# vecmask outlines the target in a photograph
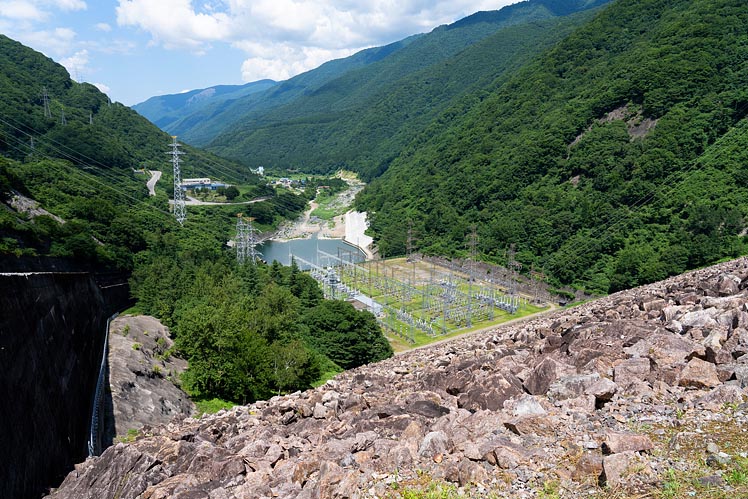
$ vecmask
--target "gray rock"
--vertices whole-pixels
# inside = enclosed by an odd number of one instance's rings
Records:
[[[433,419],[438,418],[450,412],[449,408],[440,405],[430,400],[418,400],[405,407],[408,412],[418,414],[427,418]]]
[[[725,404],[739,404],[743,402],[746,397],[746,393],[744,389],[737,385],[731,385],[721,384],[713,389],[703,396],[696,399],[696,403],[706,407],[712,410],[719,410],[725,406]]]
[[[631,473],[635,463],[638,461],[638,457],[634,451],[629,451],[610,455],[603,457],[603,473],[601,481],[609,487],[615,487],[625,485]]]
[[[647,358],[654,362],[659,367],[672,365],[681,363],[692,356],[704,354],[704,347],[686,338],[668,333],[662,332],[657,332],[639,341],[634,345],[624,349],[627,354],[633,357]]]
[[[547,412],[534,396],[524,394],[518,398],[520,399],[513,399],[507,403],[505,401],[504,408],[506,410],[510,410],[515,417],[534,416],[545,415]]]
[[[586,481],[590,481],[596,484],[603,472],[603,456],[598,452],[585,452],[575,466],[572,476],[574,480],[582,482]]]
[[[697,480],[702,486],[713,487],[724,487],[725,483],[724,479],[718,475],[708,475],[710,476],[701,477]]]
[[[688,327],[695,327],[709,329],[713,328],[717,323],[715,318],[720,312],[717,308],[712,307],[704,310],[697,310],[686,313],[679,319],[683,326]]]
[[[453,444],[449,437],[442,431],[436,431],[427,433],[420,445],[417,453],[421,456],[433,459],[436,455],[445,453],[452,450]]]
[[[544,395],[552,383],[557,379],[563,376],[576,373],[574,367],[560,362],[547,356],[537,367],[535,367],[529,377],[524,381],[524,387],[531,395]]]
[[[167,328],[156,319],[149,316],[121,316],[114,319],[110,325],[109,348],[109,378],[112,402],[113,420],[107,433],[118,436],[126,436],[129,430],[139,430],[146,426],[154,426],[168,423],[174,419],[183,419],[192,415],[196,409],[186,393],[176,386],[174,382],[186,368],[187,362],[166,352],[173,344]]]
[[[320,403],[316,403],[313,410],[313,417],[316,419],[325,419],[327,416],[328,409],[322,404]]]

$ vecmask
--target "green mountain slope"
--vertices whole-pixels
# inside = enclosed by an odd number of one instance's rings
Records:
[[[164,95],[150,98],[144,102],[137,104],[132,108],[164,131],[177,134],[179,130],[175,128],[175,124],[187,116],[194,114],[205,108],[215,106],[228,101],[234,101],[245,96],[266,90],[276,85],[274,80],[261,80],[243,85],[220,85],[177,94]]]
[[[145,248],[145,232],[161,225],[174,223],[169,215],[166,194],[172,191],[171,165],[167,153],[172,138],[132,110],[118,103],[112,103],[92,85],[73,82],[63,67],[46,57],[0,34],[0,147],[0,202],[0,239],[0,255],[60,256],[129,267],[133,252]],[[253,184],[260,190],[259,179],[240,165],[190,147],[183,147],[183,171],[185,176],[210,176],[234,183]],[[62,225],[48,215],[37,216],[9,206],[15,191],[41,203],[41,207],[67,221]],[[145,174],[137,171],[143,169],[166,170],[159,186],[160,196],[148,200]],[[48,98],[45,111],[44,91]]]
[[[387,172],[360,195],[358,206],[372,213],[372,227],[386,255],[405,252],[404,221],[412,220],[423,251],[464,253],[466,234],[474,223],[479,235],[479,249],[484,257],[502,262],[507,248],[514,243],[525,268],[543,269],[563,283],[576,283],[598,291],[611,291],[646,282],[747,251],[743,231],[748,210],[748,185],[743,166],[748,95],[744,83],[748,77],[748,15],[743,2],[735,0],[617,0],[593,20],[507,80],[498,80],[493,88],[443,114],[396,158]]]
[[[260,115],[270,109],[284,105],[302,96],[314,92],[328,82],[352,70],[372,64],[406,47],[421,35],[416,35],[386,46],[367,49],[347,58],[330,61],[317,68],[280,83],[274,87],[263,92],[257,92],[239,99],[233,99],[210,104],[198,112],[191,113],[172,125],[171,130],[193,145],[204,146],[218,134],[234,127],[252,115]]]
[[[64,68],[48,58],[0,34],[0,88],[3,98],[0,102],[0,153],[13,159],[25,159],[31,152],[31,137],[37,155],[68,159],[80,163],[86,161],[102,168],[120,169],[148,167],[161,170],[171,138],[132,110],[118,103],[110,103],[107,97],[91,84],[74,82]],[[246,169],[237,164],[188,147],[187,151],[197,169],[204,170],[205,174],[217,174],[219,169],[234,178],[247,176]],[[48,117],[45,113],[43,93],[45,89],[48,96]]]
[[[451,58],[505,28],[555,17],[562,2],[567,10],[580,10],[604,3],[608,0],[581,0],[570,2],[551,0],[532,0],[510,6],[497,12],[482,12],[449,26],[442,26],[427,34],[415,36],[393,45],[356,54],[350,58],[334,62],[341,71],[330,71],[326,65],[290,80],[267,92],[239,100],[210,115],[203,113],[184,119],[189,128],[179,130],[190,143],[204,145],[215,137],[207,149],[240,160],[251,166],[300,168],[309,171],[329,171],[343,164],[361,171],[376,171],[390,160],[396,148],[394,144],[382,151],[376,150],[383,138],[388,138],[393,126],[405,129],[409,119],[416,117],[425,123],[424,111],[431,113],[454,95],[475,84],[462,67],[443,67]],[[507,44],[495,61],[490,55],[477,62],[486,78],[508,68],[507,58],[515,49],[517,57],[526,56],[528,51],[539,51],[551,39],[540,33],[553,33],[552,25],[544,24],[545,30],[532,25],[497,42]],[[392,121],[369,135],[366,122],[380,123],[387,120]],[[420,99],[421,92],[428,89],[425,84],[434,89],[431,102]],[[405,95],[401,100],[382,105],[394,93]],[[366,57],[366,63],[352,64],[372,51],[376,50],[376,57]],[[399,111],[401,115],[389,116],[390,111]]]

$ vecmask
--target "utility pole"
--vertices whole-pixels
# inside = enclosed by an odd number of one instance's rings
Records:
[[[60,121],[61,125],[65,126],[67,124],[65,116],[64,106],[61,106],[61,117]]]
[[[174,212],[175,218],[180,225],[183,225],[186,215],[185,194],[182,189],[181,180],[180,161],[179,156],[185,153],[179,150],[180,145],[177,141],[177,137],[172,135],[172,151],[166,153],[172,156],[174,183]]]

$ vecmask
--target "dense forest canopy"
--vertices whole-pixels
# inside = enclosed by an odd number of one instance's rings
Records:
[[[373,181],[359,197],[358,208],[369,211],[379,246],[388,256],[405,252],[404,220],[412,221],[421,251],[444,254],[464,254],[467,226],[477,225],[482,258],[503,262],[507,248],[514,243],[524,267],[542,269],[562,283],[573,283],[598,292],[613,291],[651,281],[745,252],[746,188],[743,157],[739,144],[746,144],[747,82],[748,12],[738,0],[618,0],[554,47],[511,76],[497,79],[490,87],[452,107],[406,147],[383,176]]]

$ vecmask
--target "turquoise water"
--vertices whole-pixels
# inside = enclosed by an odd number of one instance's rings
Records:
[[[271,263],[275,260],[284,265],[290,265],[291,255],[295,257],[300,268],[306,270],[310,267],[301,260],[323,267],[334,264],[334,259],[320,253],[326,253],[334,257],[338,257],[346,261],[352,260],[358,262],[365,260],[365,255],[358,248],[346,243],[341,239],[317,239],[316,235],[308,239],[296,239],[284,242],[270,240],[266,241],[257,247],[266,262]]]

